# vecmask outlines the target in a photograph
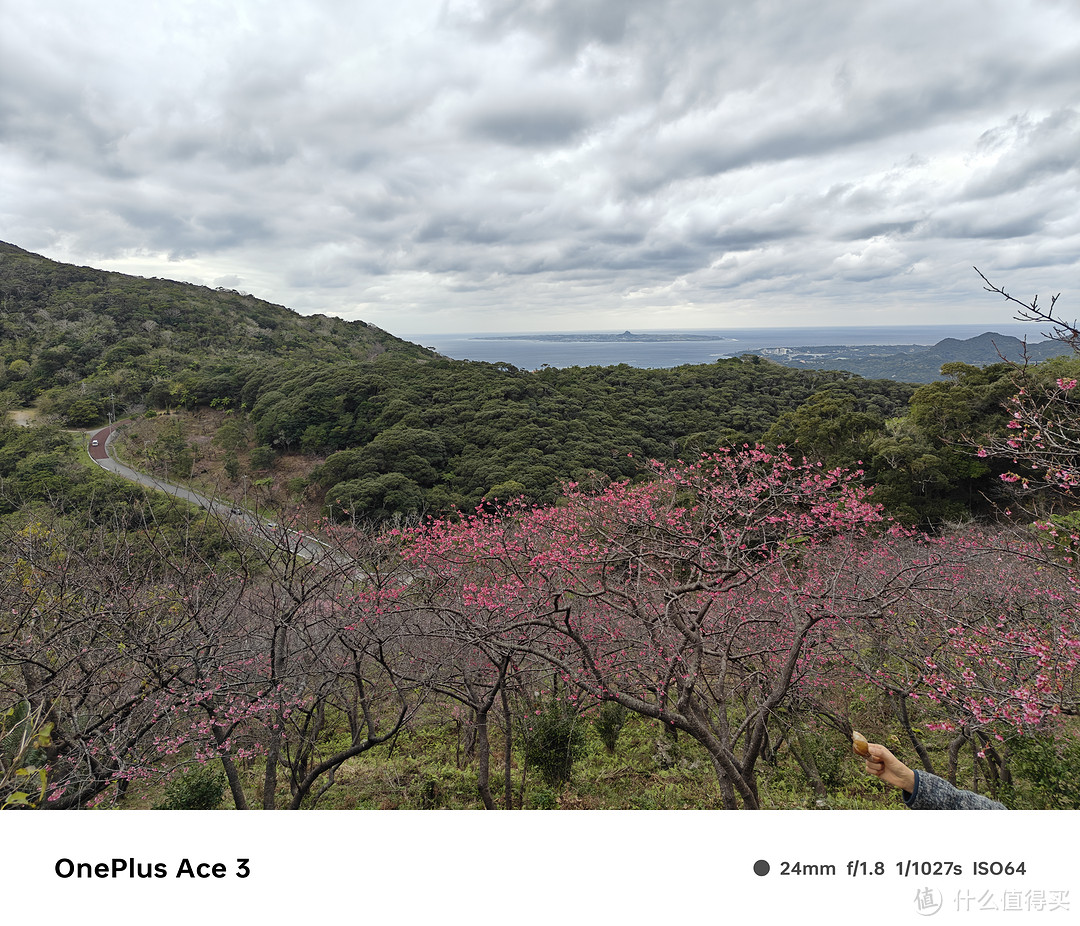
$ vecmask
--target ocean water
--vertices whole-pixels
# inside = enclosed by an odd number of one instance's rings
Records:
[[[989,331],[1021,338],[1026,336],[1031,344],[1043,340],[1038,326],[1012,323],[995,325],[948,325],[926,326],[711,329],[682,329],[665,332],[640,330],[635,332],[653,335],[716,335],[726,340],[625,342],[613,341],[547,341],[514,334],[512,340],[498,340],[509,335],[494,333],[466,333],[435,335],[412,335],[408,338],[453,359],[507,363],[520,369],[533,370],[545,365],[554,367],[627,365],[644,368],[665,368],[688,364],[700,364],[770,347],[802,347],[832,345],[932,345],[946,338],[968,339]]]

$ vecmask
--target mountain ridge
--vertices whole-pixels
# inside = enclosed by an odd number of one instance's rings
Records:
[[[1040,362],[1054,357],[1071,355],[1069,348],[1052,339],[1029,344],[1013,336],[988,331],[969,339],[945,338],[931,346],[913,345],[830,345],[769,348],[752,353],[791,368],[841,370],[870,379],[890,379],[902,382],[925,383],[948,378],[941,368],[948,364],[959,363],[982,367],[1004,362]]]
[[[302,315],[289,308],[238,291],[164,279],[143,277],[56,261],[6,242],[0,242],[0,306],[4,310],[0,344],[21,339],[30,351],[58,346],[59,336],[77,337],[81,328],[90,338],[139,339],[128,346],[132,351],[168,347],[173,350],[196,349],[204,353],[251,353],[285,358],[291,354],[344,356],[363,361],[390,350],[406,351],[419,358],[432,353],[364,321],[349,321],[321,314]]]

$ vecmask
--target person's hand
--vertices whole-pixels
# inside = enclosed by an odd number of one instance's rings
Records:
[[[898,787],[909,793],[913,791],[915,782],[915,776],[912,770],[892,754],[890,750],[881,744],[870,743],[868,747],[870,754],[866,761],[866,769],[868,773],[877,777],[888,784]]]

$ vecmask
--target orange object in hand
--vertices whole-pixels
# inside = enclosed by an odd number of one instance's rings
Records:
[[[856,731],[852,735],[853,747],[855,752],[864,757],[870,757],[869,744],[866,738],[860,733]]]

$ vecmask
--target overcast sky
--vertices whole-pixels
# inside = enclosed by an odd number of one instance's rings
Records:
[[[490,0],[313,2],[309,0],[0,1],[0,239],[60,260],[241,290],[296,309],[364,319],[402,336],[459,331],[1003,322],[1012,316],[1004,302],[982,291],[973,264],[1018,295],[1062,291],[1066,314],[1078,312],[1070,290],[1080,262],[1080,7],[1074,0]]]

